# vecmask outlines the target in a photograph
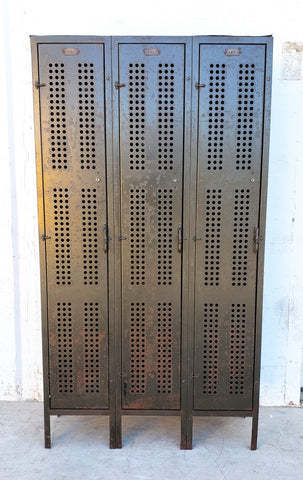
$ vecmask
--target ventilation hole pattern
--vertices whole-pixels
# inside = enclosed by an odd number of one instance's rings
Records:
[[[218,304],[204,304],[203,329],[203,380],[202,384],[203,394],[208,395],[213,395],[217,394],[218,382],[218,363],[219,323],[219,311]]]
[[[130,169],[143,170],[145,169],[145,156],[146,158],[145,149],[145,64],[134,63],[136,64],[129,64],[129,132],[130,136],[129,137],[130,141],[129,146]]]
[[[255,64],[240,64],[239,67],[238,94],[238,109],[237,132],[237,144],[236,165],[236,169],[251,170],[252,154],[253,128],[255,80]]]
[[[51,157],[52,169],[67,169],[67,149],[66,116],[65,93],[65,69],[64,63],[49,63],[49,94],[50,100],[49,100],[51,136],[50,138],[51,148]]]
[[[223,166],[223,152],[224,130],[225,88],[225,64],[210,64],[209,75],[209,91],[208,114],[208,157],[207,166],[208,170],[222,170]]]
[[[80,151],[80,159],[81,169],[96,169],[96,155],[95,132],[95,88],[94,65],[93,63],[78,63],[78,97],[79,105]]]
[[[130,322],[130,394],[145,394],[146,390],[146,329],[145,318],[146,312],[145,303],[131,303]]]
[[[204,286],[219,286],[220,262],[220,253],[221,231],[222,190],[206,190],[206,214],[205,237],[205,269]]]
[[[173,375],[172,366],[172,303],[163,303],[158,303],[157,314],[158,319],[157,324],[157,394],[172,394],[172,373]]]
[[[145,285],[145,240],[146,236],[145,229],[145,189],[141,188],[130,189],[130,261],[131,285]]]
[[[232,286],[244,287],[247,285],[248,259],[249,216],[250,208],[250,190],[240,189],[242,190],[235,190],[234,203],[234,217],[233,240],[233,255],[232,278]]]
[[[173,189],[158,189],[157,195],[158,205],[157,203],[158,217],[158,285],[172,285],[172,264],[173,242]]]
[[[99,308],[99,303],[84,303],[84,327],[85,335],[84,333],[85,340],[84,344],[85,354],[84,353],[85,360],[84,364],[85,372],[85,392],[93,394],[100,393],[100,376],[101,372],[100,355],[100,341]]]
[[[57,305],[57,324],[58,360],[58,382],[57,386],[59,394],[69,394],[73,393],[74,389],[73,359],[73,345],[72,339],[73,335],[72,330],[72,312],[71,303],[59,302]]]
[[[70,236],[69,201],[68,188],[54,188],[53,191],[54,219],[55,240],[56,274],[56,285],[60,286],[71,285],[71,254]]]
[[[174,76],[175,72],[174,68],[174,64],[159,64],[158,73],[158,170],[171,170],[175,167],[173,165],[174,151],[174,84]]]
[[[98,233],[97,210],[97,189],[82,189],[81,195],[82,199],[82,217],[83,253],[83,279],[84,285],[98,285]]]
[[[245,363],[245,341],[246,331],[245,333],[246,325],[246,304],[231,304],[231,318],[230,341],[230,380],[229,393],[232,395],[244,395]]]

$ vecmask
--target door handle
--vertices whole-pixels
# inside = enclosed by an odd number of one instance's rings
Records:
[[[107,253],[108,249],[108,229],[106,224],[105,223],[103,228],[104,234],[104,253]]]
[[[182,249],[182,228],[180,224],[178,227],[178,252],[181,253]]]
[[[259,228],[260,227],[256,226],[254,228],[254,252],[258,252],[259,246]]]

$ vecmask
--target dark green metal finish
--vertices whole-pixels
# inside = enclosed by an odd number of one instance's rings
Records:
[[[263,263],[270,106],[272,39],[267,37],[63,37],[32,37],[33,72],[40,244],[45,415],[45,446],[50,448],[50,415],[97,414],[110,416],[110,448],[121,448],[121,415],[181,415],[181,449],[192,449],[192,415],[253,416],[252,449],[256,448],[258,416]]]
[[[44,188],[45,234],[51,238],[46,240],[49,331],[49,362],[50,404],[52,408],[108,408],[108,291],[107,255],[104,251],[103,228],[107,223],[106,187],[104,87],[104,56],[103,45],[81,45],[81,49],[69,44],[39,45],[39,81],[46,84],[40,90],[42,138],[42,155]]]
[[[227,56],[227,52],[239,52],[236,44],[220,45],[200,45],[200,67],[199,82],[206,85],[199,90],[199,110],[196,241],[195,318],[194,409],[252,409],[254,354],[255,314],[255,298],[257,263],[254,228],[258,225],[262,142],[263,98],[265,50],[265,45],[241,45],[241,54]]]
[[[197,204],[196,219],[191,218],[193,241],[190,257],[192,263],[195,257],[195,308],[188,317],[189,327],[189,371],[188,400],[187,449],[192,447],[192,421],[189,415],[226,415],[242,413],[253,418],[251,448],[256,449],[258,423],[263,273],[266,193],[269,143],[272,55],[272,38],[268,37],[196,37],[193,41],[193,73],[201,87],[193,89],[192,104],[193,119],[192,144],[192,162],[197,157],[196,173],[192,179],[192,202]],[[241,199],[235,190],[246,190],[246,195],[253,195],[253,206],[249,198]],[[234,79],[233,92],[227,78],[237,70],[239,77]],[[239,182],[245,178],[246,170],[248,187],[239,189]],[[202,75],[210,75],[211,68],[214,72],[213,79],[206,80]],[[228,227],[230,234],[230,239],[221,231]],[[226,172],[224,166],[227,161],[232,171]],[[255,244],[257,226],[259,234],[259,244]],[[258,65],[258,72],[253,74],[253,65]],[[244,74],[240,74],[240,64],[245,67]],[[241,204],[241,200],[250,201],[249,205]],[[226,275],[222,278],[222,261]],[[211,48],[213,53],[210,58],[207,50]],[[238,291],[236,302],[233,290]],[[226,257],[230,262],[226,271]],[[226,210],[226,201],[229,205],[229,214]],[[220,293],[216,296],[216,288],[220,288]],[[200,106],[203,95],[206,101]],[[230,188],[235,181],[233,194]],[[224,54],[217,57],[219,49]],[[242,63],[241,56],[248,60]],[[225,181],[220,183],[220,174]],[[225,252],[222,259],[222,244]],[[202,218],[197,213],[202,210]],[[202,226],[208,231],[199,230]],[[225,108],[229,109],[227,118]],[[245,127],[251,124],[253,129]],[[222,218],[223,208],[226,214]],[[248,99],[246,95],[254,95]],[[201,175],[201,167],[205,175]]]
[[[126,85],[119,90],[120,122],[121,219],[122,291],[122,408],[163,409],[180,407],[181,322],[182,202],[184,127],[184,45],[122,44],[119,48],[119,83]]]

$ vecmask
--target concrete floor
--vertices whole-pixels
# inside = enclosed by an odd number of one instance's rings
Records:
[[[123,449],[111,451],[108,447],[108,417],[79,416],[51,417],[52,439],[52,450],[46,450],[43,446],[43,404],[35,403],[0,402],[0,480],[59,480],[63,479],[82,480],[157,480],[210,480],[242,480],[259,479],[282,480],[303,479],[303,408],[260,408],[259,447],[254,453],[249,449],[251,426],[251,419],[233,418],[195,418],[194,429],[194,447],[192,451],[179,451],[180,431],[180,419],[176,417],[123,417]]]

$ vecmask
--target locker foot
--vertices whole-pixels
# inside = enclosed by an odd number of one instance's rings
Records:
[[[257,448],[258,427],[258,423],[259,411],[255,412],[252,418],[252,426],[251,445],[251,450],[256,450]]]
[[[45,438],[45,448],[50,449],[51,447],[51,440],[50,436],[46,437]]]
[[[122,448],[121,427],[121,417],[118,421],[115,416],[111,416],[110,419],[110,449],[115,449]]]
[[[192,450],[192,440],[187,438],[188,437],[183,438],[182,436],[181,438],[181,444],[180,449],[183,450]]]
[[[47,449],[51,448],[51,441],[50,422],[50,415],[46,414],[45,413],[44,422],[44,444]]]
[[[192,448],[192,438],[193,420],[192,416],[187,417],[186,415],[182,415],[181,420],[181,442],[180,449],[185,450],[191,450]]]

